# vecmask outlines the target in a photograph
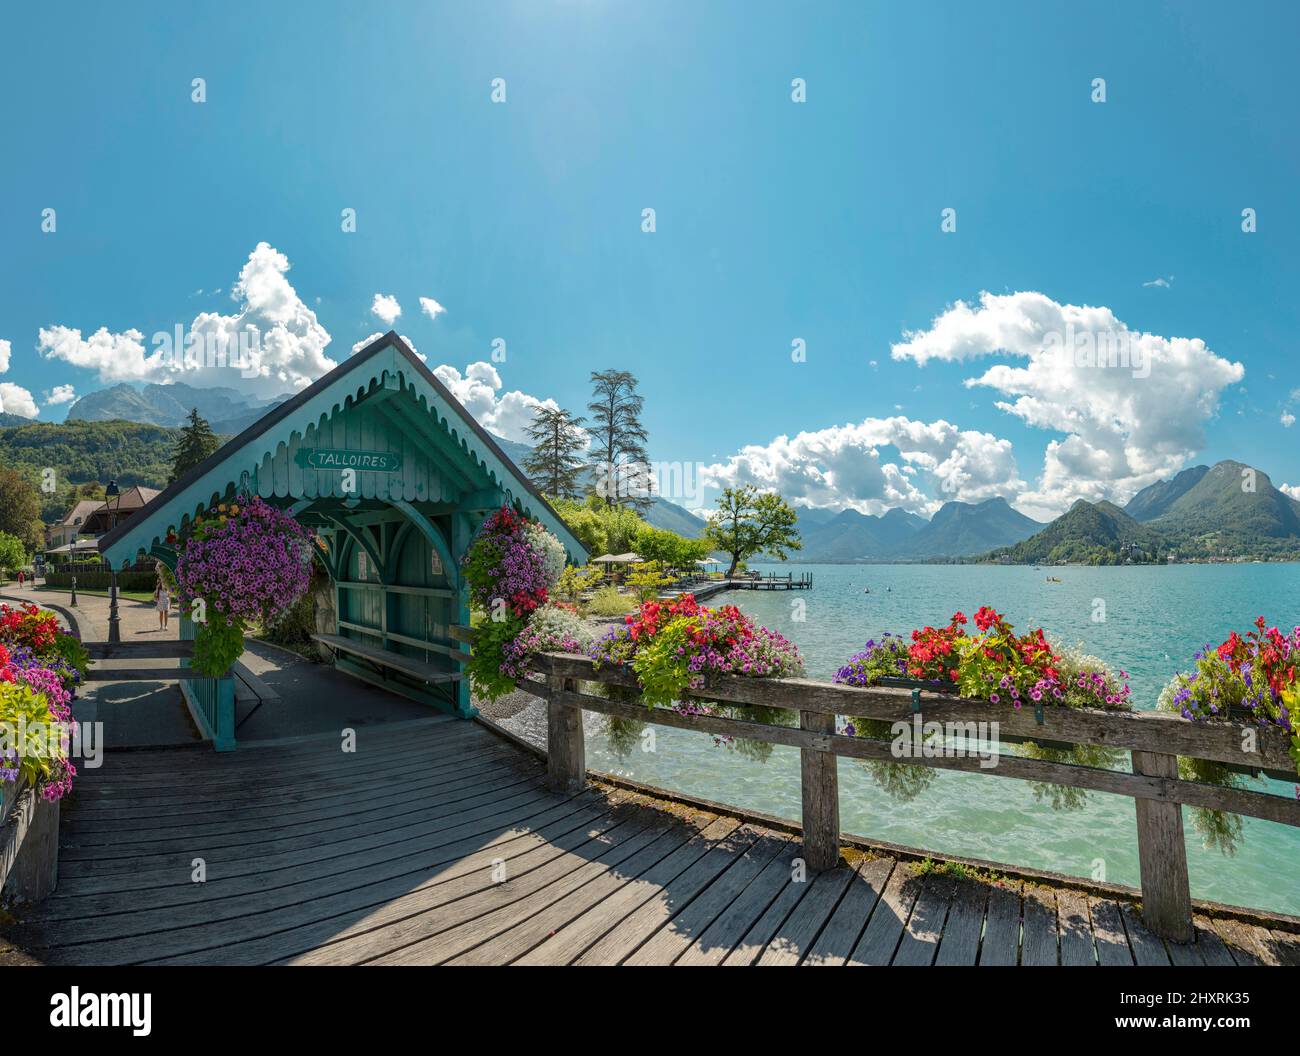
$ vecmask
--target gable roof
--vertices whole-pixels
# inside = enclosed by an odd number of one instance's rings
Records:
[[[103,500],[93,499],[82,499],[77,502],[58,523],[57,527],[72,527],[79,524],[91,512],[104,504]]]
[[[439,408],[449,412],[447,425],[462,451],[501,489],[521,502],[527,514],[539,520],[559,538],[572,558],[585,561],[588,553],[549,503],[485,430],[426,365],[394,331],[387,332],[290,399],[278,405],[150,500],[141,511],[99,539],[99,549],[112,563],[131,558],[163,538],[169,525],[178,526],[198,509],[208,506],[212,494],[223,494],[230,481],[219,482],[221,468],[228,463],[254,454],[259,463],[266,449],[255,451],[257,442],[273,435],[272,452],[294,425],[304,429],[324,410],[329,414],[351,404],[359,386],[348,381],[351,375],[368,380],[371,389],[384,383],[385,374],[400,372],[428,387]],[[424,411],[441,424],[432,402]]]

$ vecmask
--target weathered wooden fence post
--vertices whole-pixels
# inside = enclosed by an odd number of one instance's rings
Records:
[[[840,861],[839,846],[840,823],[838,789],[838,759],[829,749],[829,741],[823,750],[812,748],[800,748],[801,770],[803,857],[809,869],[819,871],[834,868]],[[835,733],[835,715],[821,712],[800,711],[800,729],[830,736]]]
[[[559,693],[576,691],[575,679],[552,676],[549,683],[555,695],[547,701],[548,727],[547,747],[548,787],[553,791],[568,794],[575,794],[583,789],[586,783],[585,746],[582,711],[581,707],[561,701]]]
[[[1180,804],[1135,797],[1142,897],[1142,915],[1148,927],[1160,937],[1177,942],[1189,942],[1194,938],[1185,839]],[[1132,751],[1133,772],[1153,777],[1178,778],[1177,757],[1166,754]]]

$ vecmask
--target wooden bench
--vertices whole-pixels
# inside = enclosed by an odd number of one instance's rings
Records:
[[[395,672],[428,684],[441,684],[457,682],[464,678],[458,664],[450,660],[440,663],[423,660],[365,644],[356,640],[337,635],[323,634],[313,634],[312,638],[335,654],[336,660],[341,653],[355,657],[373,669],[383,678],[386,671]]]

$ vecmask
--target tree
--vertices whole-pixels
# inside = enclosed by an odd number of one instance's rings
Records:
[[[19,537],[7,532],[0,531],[0,571],[13,571],[23,567],[27,564],[28,551]]]
[[[718,509],[711,518],[705,537],[711,547],[732,555],[727,577],[733,576],[739,563],[756,554],[768,554],[782,561],[788,559],[787,551],[802,549],[795,510],[774,492],[761,492],[751,484],[738,488],[726,488],[718,500]]]
[[[44,526],[40,516],[41,506],[39,495],[35,488],[16,470],[5,468],[0,470],[0,531],[17,537],[26,551],[35,550],[43,544]]]
[[[535,446],[524,462],[524,468],[536,485],[549,495],[558,498],[576,497],[579,493],[578,478],[584,467],[581,455],[587,447],[587,436],[580,424],[586,420],[582,417],[574,418],[564,409],[538,405],[532,422],[525,429]]]
[[[181,434],[174,452],[172,469],[168,481],[169,485],[214,453],[222,444],[206,420],[199,415],[196,408],[192,408],[186,425],[182,427]]]
[[[636,391],[638,381],[630,372],[613,369],[592,373],[593,398],[587,407],[591,415],[593,440],[596,457],[596,489],[608,506],[629,504],[640,510],[649,506],[651,501],[649,471],[645,449],[647,434],[640,420],[644,400]]]
[[[687,538],[669,530],[645,525],[636,534],[634,551],[648,561],[661,563],[666,567],[674,568],[684,571],[693,570],[699,561],[707,557],[710,547],[707,540]]]

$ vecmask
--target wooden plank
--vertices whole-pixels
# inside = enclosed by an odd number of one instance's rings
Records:
[[[840,824],[838,781],[838,758],[827,750],[809,746],[800,749],[800,763],[802,810],[802,836],[804,855],[810,870],[817,871],[836,868],[840,860],[839,844]],[[834,714],[800,711],[800,730],[819,735],[833,735],[837,726]]]
[[[1130,966],[1134,964],[1134,957],[1127,939],[1120,907],[1114,901],[1092,898],[1089,903],[1092,924],[1099,964],[1104,966],[1115,965]]]
[[[793,863],[802,850],[789,840],[780,840],[777,854],[737,898],[675,962],[679,966],[720,965],[743,940],[748,931],[760,920],[780,894],[790,886]]]
[[[973,966],[977,963],[984,916],[990,890],[990,886],[978,881],[964,880],[959,883],[949,910],[934,964],[942,966],[951,965]]]
[[[1053,892],[1037,884],[1027,883],[1023,887],[1021,964],[1028,966],[1057,965],[1059,956],[1056,900]]]
[[[896,863],[891,859],[881,858],[860,861],[838,906],[801,963],[805,966],[839,966],[845,963],[855,947]]]
[[[769,941],[757,962],[758,966],[797,966],[811,948],[832,914],[857,871],[856,867],[839,866],[808,876],[809,890],[794,908],[773,937]]]
[[[1082,892],[1072,889],[1061,889],[1056,892],[1058,915],[1058,926],[1060,937],[1060,964],[1064,966],[1095,966],[1097,962],[1087,897]]]
[[[985,919],[985,930],[980,952],[979,965],[984,966],[1008,966],[1018,964],[1020,935],[1020,884],[1017,880],[997,883],[990,892]]]
[[[761,834],[754,844],[747,848],[731,866],[671,921],[670,925],[661,928],[624,963],[628,965],[665,965],[674,963],[718,918],[776,855],[787,841]]]
[[[513,963],[583,914],[589,911],[679,848],[694,835],[694,830],[679,824],[663,826],[662,834],[631,858],[621,863],[616,870],[606,872],[572,891],[549,906],[539,909],[532,907],[518,923],[448,962],[452,965],[496,965]]]
[[[923,880],[921,891],[913,907],[891,964],[899,966],[929,966],[934,961],[956,886],[952,878],[932,873]]]
[[[1216,918],[1213,922],[1213,929],[1223,941],[1236,964],[1243,966],[1275,966],[1281,963],[1271,940],[1271,935],[1264,929],[1229,918]]]
[[[660,928],[666,925],[753,843],[757,835],[750,827],[729,830],[726,835],[715,840],[707,852],[607,933],[574,963],[581,965],[605,965],[621,963],[632,954]]]
[[[452,964],[497,963],[491,942],[509,931],[523,929],[526,938],[516,950],[514,942],[504,944],[509,957],[513,958],[545,939],[549,930],[536,931],[537,918],[564,917],[578,914],[600,896],[587,888],[606,880],[600,891],[615,889],[660,861],[672,849],[672,841],[664,839],[674,826],[662,815],[643,809],[644,827],[620,844],[596,856],[595,851],[575,852],[575,857],[594,857],[527,897],[472,918],[394,955],[384,954],[375,963],[396,964]],[[488,943],[487,960],[479,960],[476,951]],[[496,887],[501,892],[515,881],[509,881]],[[621,828],[606,840],[613,843]]]
[[[1121,909],[1130,947],[1137,965],[1142,966],[1150,965],[1167,966],[1172,963],[1164,941],[1149,929],[1142,914],[1138,913],[1132,904],[1124,903]],[[1170,945],[1181,945],[1170,940]]]
[[[642,876],[627,884],[599,905],[575,920],[528,954],[518,959],[519,964],[570,964],[653,897],[672,884],[685,869],[698,860],[714,846],[715,840],[733,832],[740,824],[733,819],[701,814],[689,823],[696,831],[692,838]]]
[[[1188,942],[1194,937],[1188,871],[1181,807],[1175,803],[1158,803],[1137,798],[1135,802],[1142,896],[1142,916],[1146,926],[1158,937],[1177,942]],[[1132,752],[1133,772],[1155,777],[1178,779],[1177,756],[1144,752]]]
[[[1214,929],[1212,921],[1200,914],[1193,918],[1196,929],[1196,945],[1201,956],[1207,966],[1216,967],[1236,966],[1236,962],[1223,941]]]
[[[488,870],[481,871],[474,894],[430,909],[412,901],[398,907],[385,907],[381,925],[350,934],[344,939],[290,959],[297,964],[435,964],[468,949],[492,935],[470,927],[473,921],[521,902],[520,911],[546,905],[568,892],[565,886],[552,887],[587,864],[622,861],[662,833],[655,823],[660,820],[645,810],[626,810],[615,814],[577,849],[566,850],[535,869],[494,884]],[[499,914],[491,919],[504,927],[515,922],[515,917]]]
[[[976,756],[917,756],[911,763],[939,769],[973,772],[1000,778],[1035,781],[1164,802],[1212,808],[1300,827],[1300,799],[1261,792],[1210,785],[1168,777],[1157,777],[1078,765],[1000,755],[996,767],[989,768]],[[587,710],[626,717],[670,727],[808,749],[825,750],[844,757],[896,762],[889,743],[706,715],[686,715],[670,709],[648,709],[638,704],[581,694],[564,693],[564,701]],[[554,690],[527,680],[518,688],[548,701],[556,699]],[[561,668],[576,668],[581,665],[565,663]],[[780,680],[748,679],[754,683]]]
[[[923,718],[940,722],[999,721],[1002,738],[1019,737],[1037,741],[1043,739],[1201,758],[1237,764],[1243,763],[1241,730],[1255,730],[1259,766],[1280,771],[1295,770],[1289,755],[1289,739],[1281,729],[1256,728],[1232,722],[1194,723],[1164,712],[1045,708],[1045,725],[1038,724],[1032,710],[992,706],[988,702],[923,692]],[[849,716],[863,716],[889,721],[912,721],[910,690],[881,687],[852,687],[803,678],[777,679],[723,676],[711,681],[705,697],[728,702],[790,708]],[[597,673],[588,657],[565,654],[546,654],[536,659],[536,671],[587,680],[636,686],[632,672],[605,667]]]
[[[850,965],[887,965],[891,963],[913,907],[922,887],[922,882],[909,864],[900,863],[894,868],[858,942],[846,963]]]
[[[193,658],[194,641],[170,640],[137,642],[82,642],[91,660],[113,660],[151,658]]]
[[[356,656],[375,664],[429,683],[439,683],[459,681],[463,674],[452,666],[430,662],[366,645],[353,639],[331,634],[312,634],[312,639],[338,652]]]
[[[128,913],[132,927],[119,929],[119,938],[74,948],[80,959],[92,953],[96,963],[134,963],[170,959],[202,963],[262,963],[309,949],[345,935],[350,927],[357,929],[418,900],[423,907],[450,902],[482,886],[499,861],[521,873],[590,838],[590,830],[613,814],[609,805],[584,796],[522,817],[514,824],[488,834],[471,836],[375,864],[372,868],[308,881],[237,899],[218,899],[161,913]]]

